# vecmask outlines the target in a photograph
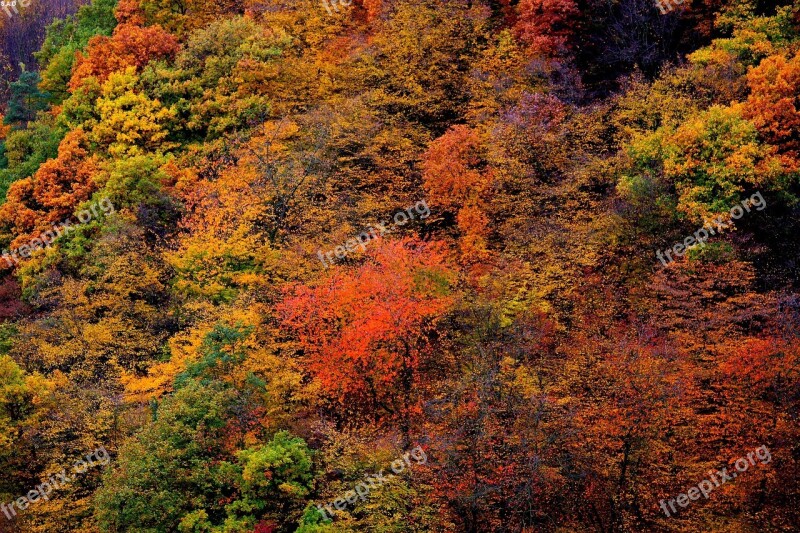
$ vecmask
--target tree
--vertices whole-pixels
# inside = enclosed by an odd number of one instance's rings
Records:
[[[225,0],[211,4],[195,0],[156,0],[156,1],[141,4],[141,13],[146,24],[158,24],[180,37],[188,35],[191,31],[206,27],[216,20],[224,19],[243,14],[245,2],[233,0]]]
[[[797,168],[800,155],[800,113],[797,93],[800,89],[800,54],[788,60],[782,54],[765,58],[759,65],[748,72],[747,77],[751,92],[745,105],[745,116],[751,120],[769,143],[778,147],[781,153],[787,156],[786,165],[790,168]]]
[[[368,262],[358,267],[332,273],[310,286],[300,285],[288,288],[285,300],[278,305],[278,312],[286,328],[297,336],[299,347],[304,352],[308,369],[327,397],[342,409],[339,416],[348,414],[380,420],[389,417],[400,420],[407,438],[411,415],[418,409],[413,398],[420,379],[419,370],[432,353],[432,337],[436,324],[451,303],[454,273],[447,265],[445,251],[440,243],[424,243],[411,239],[376,243],[368,253]]]
[[[431,436],[427,454],[436,459],[426,480],[435,487],[434,494],[447,509],[457,531],[546,529],[549,519],[568,526],[572,513],[567,492],[569,479],[579,455],[567,450],[581,429],[572,425],[566,400],[561,396],[560,367],[548,334],[548,319],[524,308],[513,318],[507,317],[501,301],[487,300],[484,294],[470,294],[455,311],[452,326],[452,342],[437,360],[443,380],[425,403],[425,433]]]
[[[101,96],[93,103],[99,118],[89,134],[90,139],[107,148],[111,156],[131,157],[150,152],[162,153],[167,151],[174,145],[166,140],[169,134],[168,126],[175,121],[177,114],[175,108],[163,106],[158,100],[152,100],[141,92],[136,90],[137,78],[134,67],[129,67],[123,71],[111,73],[103,84]]]
[[[177,39],[159,26],[142,27],[128,22],[117,25],[111,37],[101,35],[93,37],[88,43],[86,55],[77,51],[76,60],[68,86],[70,91],[74,91],[80,87],[88,77],[94,77],[101,83],[105,82],[112,72],[123,70],[131,66],[140,71],[149,61],[173,59],[178,50]]]
[[[369,100],[373,106],[394,119],[401,117],[425,127],[435,124],[434,133],[439,134],[461,116],[468,97],[465,80],[469,71],[467,58],[471,51],[480,48],[488,33],[489,10],[475,2],[445,2],[437,0],[426,0],[416,2],[400,1],[371,43],[376,53],[358,57],[354,65],[355,71],[370,80]]]
[[[527,45],[532,54],[547,57],[556,57],[564,55],[569,52],[569,46],[576,20],[580,14],[576,5],[572,0],[521,0],[517,6],[518,18],[514,28],[519,39]]]
[[[52,385],[40,375],[34,374],[26,374],[7,353],[9,348],[3,345],[0,360],[0,460],[4,462],[11,460],[13,451],[19,446],[23,445],[24,433],[27,428],[35,426],[48,408],[52,407],[50,389]],[[0,331],[4,344],[8,343],[10,333],[14,329],[3,326]],[[3,486],[2,491],[8,490],[10,486]]]
[[[458,225],[464,235],[461,249],[465,255],[486,253],[489,230],[489,218],[484,209],[485,202],[493,190],[494,172],[487,164],[480,138],[475,131],[466,126],[459,125],[453,127],[440,138],[432,142],[424,156],[423,173],[426,188],[433,204],[438,204],[455,213]]]
[[[634,141],[629,148],[636,175],[623,182],[623,187],[630,191],[643,174],[661,174],[661,179],[674,188],[677,196],[677,209],[696,223],[730,211],[730,207],[740,202],[742,197],[757,190],[789,190],[793,179],[792,168],[787,168],[782,158],[777,155],[775,147],[759,141],[757,128],[743,116],[743,107],[739,104],[728,107],[714,106],[689,119],[675,130],[665,127]]]
[[[54,103],[59,103],[68,96],[67,87],[75,61],[76,51],[83,49],[88,43],[91,37],[98,35],[110,36],[117,22],[114,16],[115,0],[93,0],[88,4],[80,6],[76,14],[68,16],[63,19],[57,19],[48,26],[40,51],[34,54],[41,68],[42,81],[39,86],[49,92]]]
[[[311,453],[304,441],[285,432],[278,432],[264,444],[235,451],[231,450],[226,435],[236,427],[231,418],[238,409],[245,408],[232,389],[221,389],[215,385],[202,386],[192,382],[159,405],[156,419],[121,448],[114,470],[107,478],[97,498],[97,520],[103,532],[148,528],[165,528],[177,531],[251,531],[258,522],[265,519],[280,524],[294,523],[299,518],[303,497],[308,494],[313,479]]]
[[[43,115],[40,119],[29,124],[27,128],[10,130],[2,145],[4,156],[7,160],[7,169],[0,165],[0,201],[5,201],[8,189],[13,182],[32,176],[44,162],[57,157],[59,145],[65,133],[64,129],[55,124],[55,119],[49,115]]]
[[[20,124],[24,127],[35,118],[37,113],[47,108],[48,93],[39,91],[38,85],[41,80],[39,72],[23,71],[15,82],[10,83],[10,98],[7,111],[4,122],[7,124]]]
[[[224,448],[224,432],[235,395],[232,391],[192,384],[178,391],[174,397],[166,399],[158,409],[156,418],[119,450],[114,469],[107,478],[97,497],[97,521],[102,531],[115,531],[135,529],[167,527],[177,532],[182,521],[188,522],[193,513],[203,511],[215,523],[222,522],[224,515],[224,499],[235,495],[235,471],[232,467],[233,454]]]
[[[14,233],[13,248],[24,244],[45,231],[52,230],[52,224],[56,224],[70,216],[77,205],[86,200],[96,188],[92,178],[97,171],[97,156],[89,156],[86,134],[78,128],[65,136],[58,148],[58,157],[42,164],[34,176],[17,181],[10,186],[7,195],[7,202],[0,207],[0,224],[9,226]]]

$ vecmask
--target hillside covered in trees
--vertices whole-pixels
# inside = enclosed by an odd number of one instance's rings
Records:
[[[800,525],[800,1],[724,0],[157,0],[15,0],[0,8],[0,532],[165,533],[513,532],[791,532]]]

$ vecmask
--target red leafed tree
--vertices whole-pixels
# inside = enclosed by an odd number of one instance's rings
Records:
[[[84,79],[94,76],[102,83],[113,72],[125,69],[130,66],[135,66],[140,69],[152,60],[173,58],[178,50],[179,46],[176,38],[159,26],[144,27],[129,23],[121,23],[115,29],[112,37],[96,36],[89,41],[86,57],[78,51],[76,65],[69,83],[70,91],[79,87]]]
[[[517,37],[526,44],[533,53],[550,57],[561,55],[567,51],[567,45],[580,14],[574,0],[521,0],[518,6],[518,19],[515,26]]]
[[[38,201],[59,219],[70,214],[77,204],[87,199],[95,187],[91,178],[97,169],[96,160],[89,156],[87,139],[83,131],[79,129],[68,133],[59,145],[58,157],[43,164],[35,175],[34,194]]]
[[[278,529],[277,525],[274,522],[262,521],[257,523],[253,532],[254,533],[275,533]]]
[[[480,139],[477,133],[466,125],[459,125],[451,128],[443,135],[432,142],[424,157],[423,165],[426,189],[436,198],[437,202],[446,207],[461,207],[471,195],[481,193],[487,186],[486,174],[480,152]]]
[[[20,299],[20,286],[16,279],[4,272],[0,272],[0,321],[5,321],[11,319],[16,319],[31,312],[31,308]],[[0,260],[0,271],[5,271],[8,266],[8,262],[4,260]]]
[[[437,321],[450,306],[453,298],[450,288],[455,274],[447,265],[445,248],[439,243],[425,243],[412,239],[372,242],[366,263],[356,268],[338,270],[312,285],[290,286],[283,302],[277,308],[285,327],[294,333],[306,357],[307,367],[325,394],[342,407],[338,411],[343,414],[369,414],[376,420],[388,415],[400,419],[407,433],[409,416],[417,409],[411,397],[419,382],[419,366],[432,352],[431,340]]]

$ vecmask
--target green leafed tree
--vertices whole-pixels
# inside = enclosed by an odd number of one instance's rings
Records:
[[[291,437],[288,432],[279,432],[267,443],[235,451],[227,438],[238,411],[247,408],[237,398],[235,391],[213,384],[206,386],[191,381],[159,406],[151,423],[122,446],[115,468],[106,478],[96,500],[96,516],[101,530],[107,532],[143,531],[228,532],[251,532],[259,522],[273,523],[278,526],[296,523],[305,504],[303,500],[312,488],[313,479],[311,453],[302,439]]]
[[[47,108],[48,103],[49,93],[40,91],[38,85],[41,80],[38,72],[30,71],[23,71],[20,75],[17,81],[10,83],[10,100],[8,104],[8,109],[5,118],[6,124],[20,124],[25,125],[36,118],[36,113]]]

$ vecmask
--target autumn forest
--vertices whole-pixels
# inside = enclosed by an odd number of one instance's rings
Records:
[[[2,0],[0,18],[0,533],[688,532],[800,532],[800,0]]]

